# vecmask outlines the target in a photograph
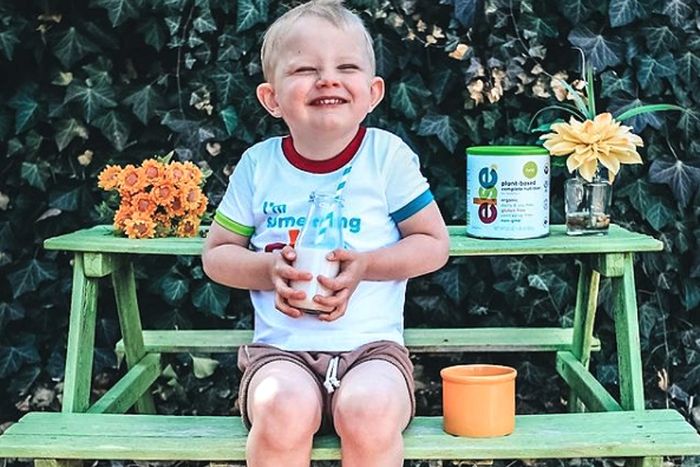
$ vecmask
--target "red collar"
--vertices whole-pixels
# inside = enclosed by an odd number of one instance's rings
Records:
[[[358,131],[349,144],[337,155],[329,159],[321,161],[310,160],[298,153],[294,146],[291,135],[287,136],[282,139],[282,150],[285,157],[294,167],[307,172],[319,174],[330,173],[344,166],[352,159],[359,149],[367,129],[361,126]]]

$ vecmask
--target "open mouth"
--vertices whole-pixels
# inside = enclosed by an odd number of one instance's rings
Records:
[[[338,105],[343,104],[347,102],[347,100],[337,97],[323,97],[312,100],[310,104],[316,106],[327,106]]]

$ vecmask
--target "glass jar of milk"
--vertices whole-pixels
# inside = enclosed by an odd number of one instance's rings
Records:
[[[294,290],[302,290],[307,294],[304,300],[289,300],[290,305],[311,313],[330,312],[333,308],[326,307],[313,301],[314,295],[329,296],[333,293],[321,285],[316,278],[320,275],[331,278],[336,277],[339,271],[339,262],[326,260],[326,256],[332,251],[343,246],[343,240],[341,220],[342,216],[341,212],[342,204],[340,197],[333,193],[323,192],[313,192],[310,196],[310,204],[306,220],[295,246],[296,258],[293,265],[297,270],[310,272],[313,276],[310,281],[292,281],[290,285]]]

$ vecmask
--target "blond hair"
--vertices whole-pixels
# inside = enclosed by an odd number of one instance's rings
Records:
[[[347,29],[356,28],[361,31],[370,63],[371,74],[375,75],[376,61],[372,43],[372,39],[363,22],[357,15],[343,6],[343,0],[312,0],[289,10],[272,23],[265,33],[261,50],[261,59],[264,78],[270,82],[274,72],[275,61],[280,44],[287,33],[295,23],[301,19],[314,16],[326,20],[339,29]]]

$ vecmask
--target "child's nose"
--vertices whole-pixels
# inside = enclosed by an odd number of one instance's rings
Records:
[[[332,87],[339,86],[340,83],[338,78],[332,73],[325,72],[327,73],[320,73],[318,79],[316,83],[317,87]]]

